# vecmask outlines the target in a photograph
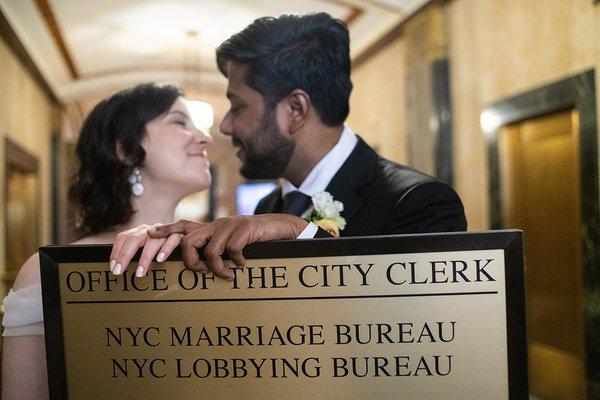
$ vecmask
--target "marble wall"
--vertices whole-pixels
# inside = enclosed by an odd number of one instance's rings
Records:
[[[354,86],[350,101],[350,113],[347,123],[350,127],[386,158],[402,163],[407,163],[406,108],[406,99],[404,94],[406,89],[406,40],[400,37],[362,65],[352,70],[352,78]]]
[[[600,82],[600,5],[594,6],[593,0],[451,0],[443,5],[444,26],[448,56],[450,63],[450,82],[452,99],[454,184],[464,203],[471,230],[489,229],[490,219],[486,141],[480,125],[480,114],[487,104],[551,83],[595,67],[596,77]],[[354,91],[352,95],[349,123],[386,157],[401,162],[407,162],[407,131],[406,78],[409,65],[407,54],[411,51],[409,40],[412,25],[424,17],[418,17],[408,22],[398,37],[353,70]]]
[[[38,233],[41,243],[50,243],[52,230],[51,203],[51,141],[52,133],[58,130],[58,109],[41,89],[4,41],[0,39],[0,153],[4,159],[4,140],[6,137],[38,159],[39,165],[39,176],[40,208]],[[6,236],[11,233],[5,231],[5,223],[0,222],[0,275],[5,273],[5,246]],[[6,195],[5,168],[3,159],[0,163],[0,207],[4,207]]]
[[[596,81],[600,76],[600,6],[594,6],[592,0],[454,0],[446,6],[454,119],[454,143],[455,185],[463,200],[472,230],[489,228],[489,197],[487,189],[488,178],[486,144],[480,125],[480,115],[485,106],[498,100],[537,88],[592,68],[596,68]]]

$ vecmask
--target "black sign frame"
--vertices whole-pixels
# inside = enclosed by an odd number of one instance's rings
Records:
[[[508,380],[509,400],[528,400],[527,341],[526,343],[523,249],[522,232],[517,230],[498,230],[498,231],[362,237],[292,240],[253,244],[244,250],[244,254],[247,259],[339,256],[348,255],[391,254],[442,252],[500,249],[504,251],[505,265]],[[106,262],[107,266],[111,250],[111,245],[73,245],[69,246],[44,246],[39,249],[40,258],[47,362],[50,400],[68,399],[62,323],[59,274],[58,267],[60,263],[87,262]],[[168,261],[181,261],[181,253],[178,247],[170,257]],[[139,250],[134,259],[138,260],[141,252]]]

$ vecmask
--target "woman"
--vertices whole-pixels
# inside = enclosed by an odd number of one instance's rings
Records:
[[[195,128],[181,93],[176,87],[145,84],[120,92],[98,104],[84,122],[77,146],[77,153],[81,164],[70,190],[70,198],[79,213],[82,238],[74,244],[113,243],[117,233],[144,224],[167,223],[172,221],[176,205],[185,196],[209,187],[211,182],[206,150],[213,138]],[[2,373],[3,377],[3,399],[39,399],[48,398],[40,284],[39,261],[37,254],[27,260],[20,271],[10,293],[5,300],[4,336]]]

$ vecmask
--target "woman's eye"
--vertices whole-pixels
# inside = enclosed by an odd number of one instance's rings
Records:
[[[175,123],[185,127],[186,126],[186,122],[185,121],[177,120],[176,119]]]

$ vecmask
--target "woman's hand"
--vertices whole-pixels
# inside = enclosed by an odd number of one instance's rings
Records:
[[[172,252],[178,245],[183,235],[178,233],[159,238],[150,238],[147,234],[148,230],[161,226],[163,224],[157,224],[153,225],[141,225],[119,233],[116,237],[112,250],[110,258],[110,270],[116,275],[120,275],[125,271],[131,260],[140,247],[144,247],[136,271],[136,277],[142,277],[146,274],[151,263],[156,256],[156,262],[163,262],[170,256]],[[194,224],[203,225],[196,222]]]

